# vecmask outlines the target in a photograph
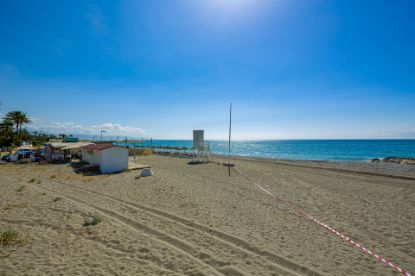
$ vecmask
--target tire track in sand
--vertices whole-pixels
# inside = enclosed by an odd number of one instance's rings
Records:
[[[274,270],[279,271],[278,267],[282,267],[294,272],[309,275],[322,275],[324,274],[293,262],[267,250],[261,249],[249,243],[242,239],[210,227],[192,221],[183,217],[175,215],[170,213],[146,206],[131,202],[115,197],[77,186],[75,186],[62,182],[53,180],[54,182],[73,188],[75,188],[105,197],[112,200],[123,203],[133,208],[137,208],[156,216],[176,222],[185,226],[190,227],[203,234],[211,237],[229,245],[234,247],[235,249],[240,250],[247,254],[252,254],[260,258],[264,258],[273,265],[275,265]]]
[[[157,240],[161,243],[170,248],[179,252],[200,265],[200,267],[205,269],[209,271],[209,275],[224,275],[221,271],[216,268],[203,260],[194,256],[195,254],[194,249],[189,245],[185,243],[149,227],[140,223],[139,223],[110,210],[93,205],[85,201],[69,195],[61,193],[51,189],[29,183],[27,184],[35,190],[47,191],[57,195],[70,201],[78,203],[90,209],[96,210],[95,212],[116,222],[121,225],[123,225],[137,233],[141,234],[143,233],[149,235],[149,237]],[[14,183],[20,183],[19,181]]]
[[[156,237],[161,240],[174,246],[200,260],[204,263],[212,266],[218,271],[227,275],[242,275],[243,273],[230,265],[232,260],[227,257],[229,261],[216,260],[213,256],[221,255],[222,259],[226,258],[224,254],[241,256],[250,262],[254,259],[258,265],[262,263],[262,269],[267,268],[268,273],[291,274],[322,275],[321,273],[302,266],[266,250],[262,250],[237,237],[225,233],[207,226],[195,223],[185,218],[152,208],[123,200],[118,198],[62,182],[43,178],[48,181],[70,188],[72,192],[76,189],[85,194],[85,192],[93,195],[94,198],[100,197],[127,206],[131,209],[139,210],[153,216],[164,220],[163,225],[167,223],[173,222],[182,227],[179,232],[175,232],[169,235],[143,224],[139,223],[116,212],[94,205],[91,206],[106,214],[134,227],[138,228],[146,233]],[[217,254],[208,254],[203,251],[204,246],[211,250],[208,245],[222,243],[219,247],[222,251]],[[181,238],[175,238],[182,232],[189,232],[189,228],[193,230],[192,235],[192,244],[202,243],[204,244],[194,247],[188,242],[189,235]],[[85,201],[69,196],[73,200],[80,201],[84,204],[91,205],[89,201]]]
[[[132,257],[132,255],[125,251],[121,250],[113,245],[108,243],[101,239],[96,237],[87,237],[79,235],[79,231],[77,231],[73,228],[68,229],[64,229],[72,236],[78,239],[81,238],[89,242],[92,242],[96,244],[104,251],[110,251],[113,255],[111,256],[122,257]],[[1,220],[7,223],[11,224],[24,225],[32,227],[39,226],[47,228],[52,231],[58,232],[62,229],[55,225],[50,223],[46,223],[42,220],[38,219],[33,219],[29,220],[25,219],[11,219],[6,217],[2,217]],[[170,269],[166,268],[161,265],[161,261],[157,262],[148,258],[141,258],[139,259],[130,260],[141,265],[147,265],[151,268],[163,273],[170,275],[181,275],[176,272]]]
[[[143,217],[137,220],[133,220],[122,215],[118,212],[100,207],[96,205],[88,204],[107,215],[114,216],[125,223],[125,219],[130,220],[142,227],[142,231],[152,236],[156,236],[165,242],[173,245],[173,246],[185,251],[189,254],[214,268],[218,271],[226,275],[246,275],[241,271],[245,271],[246,267],[242,270],[237,268],[237,264],[231,264],[230,260],[226,261],[221,261],[229,255],[236,255],[236,250],[245,255],[245,259],[249,259],[246,254],[252,255],[248,252],[244,252],[232,244],[230,249],[225,247],[230,245],[222,241],[222,243],[219,248],[214,248],[210,247],[215,243],[215,238],[204,233],[204,236],[193,231],[190,235],[188,231],[190,227],[182,224],[181,228],[175,231],[175,225],[167,229],[166,226],[170,221],[164,218],[162,222],[164,232],[154,227],[150,227],[146,224],[136,222],[139,221],[146,221]],[[255,269],[263,270],[261,274],[270,274],[277,273],[280,275],[299,275],[292,269],[266,262],[258,263]],[[87,201],[79,199],[79,195],[75,198],[66,194],[60,194],[60,196],[80,201],[84,204],[92,201]],[[212,255],[203,250],[205,246],[211,249],[219,249],[219,251],[226,249],[225,252],[219,252],[216,250]],[[54,181],[50,181],[52,182],[64,185],[72,191],[78,188],[67,184]],[[97,199],[97,194],[88,190],[87,192],[93,195],[95,202]],[[257,270],[251,270],[250,274],[258,272]],[[121,212],[125,213],[127,211],[124,207]],[[85,189],[79,189],[85,195]],[[117,207],[113,204],[111,204],[114,210]],[[147,220],[147,224],[151,224],[151,220]],[[215,256],[220,255],[220,260]],[[117,200],[107,199],[113,202]],[[166,235],[166,229],[170,233]],[[153,221],[156,217],[153,214]],[[250,262],[256,262],[251,259]],[[144,210],[140,210],[142,214]],[[176,236],[182,236],[179,238]],[[48,190],[54,192],[53,190]]]

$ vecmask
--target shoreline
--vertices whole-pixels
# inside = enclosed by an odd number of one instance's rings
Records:
[[[377,157],[366,159],[339,159],[335,160],[329,159],[303,159],[274,157],[253,156],[243,155],[235,155],[231,154],[231,155],[215,153],[211,152],[211,156],[221,157],[225,158],[227,157],[240,158],[261,159],[270,160],[293,161],[316,162],[339,163],[363,163],[378,162],[382,162],[389,159],[409,160],[411,161],[409,165],[415,165],[415,157],[401,156],[393,156]],[[153,151],[157,152],[154,147],[145,146],[141,148],[137,147],[136,150],[143,149],[153,150]],[[169,149],[165,150],[167,151],[160,151],[162,152],[174,154],[179,150]],[[187,149],[185,153],[189,153],[193,149]]]
[[[400,178],[400,179],[415,180],[415,165],[377,162],[379,163],[353,161],[338,161],[316,160],[306,160],[284,159],[257,157],[232,156],[216,155],[212,155],[213,157],[228,160],[233,160],[250,161],[262,163],[267,163],[307,168],[310,169],[316,169],[358,174],[378,176]]]
[[[273,157],[246,156],[238,155],[229,155],[215,154],[211,154],[211,156],[222,158],[237,158],[253,160],[275,161],[298,162],[322,163],[337,164],[339,163],[342,164],[359,163],[357,164],[376,163],[383,162],[386,160],[391,159],[406,160],[410,160],[414,163],[407,163],[388,162],[388,164],[407,165],[411,166],[415,164],[415,157],[390,157],[390,156],[379,158],[364,159],[348,160],[332,160],[310,159],[293,159]]]

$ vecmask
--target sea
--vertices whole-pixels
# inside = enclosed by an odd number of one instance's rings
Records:
[[[399,157],[415,158],[415,139],[405,140],[279,140],[257,141],[232,141],[231,146],[230,155],[234,156],[249,157],[256,157],[282,159],[303,160],[346,161],[369,161],[374,158]],[[153,145],[154,146],[186,147],[192,148],[192,140],[145,140],[144,143],[136,144],[136,147]],[[205,141],[210,147],[212,153],[219,155],[228,155],[228,141],[222,141],[215,140],[211,141]]]

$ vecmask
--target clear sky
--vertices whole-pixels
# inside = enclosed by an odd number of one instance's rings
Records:
[[[192,129],[205,129],[207,139],[227,139],[229,102],[234,104],[234,138],[239,139],[365,138],[415,138],[415,1],[347,0],[226,0],[76,1],[35,1],[1,0],[0,8],[0,115],[12,110],[24,110],[34,120],[29,128],[55,132],[97,134],[103,129],[112,134],[169,139],[191,139]]]

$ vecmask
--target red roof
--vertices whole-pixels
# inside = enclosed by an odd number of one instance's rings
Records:
[[[114,147],[119,147],[121,146],[117,146],[112,144],[92,144],[82,147],[84,149],[95,150],[93,149],[98,150],[102,150]]]

